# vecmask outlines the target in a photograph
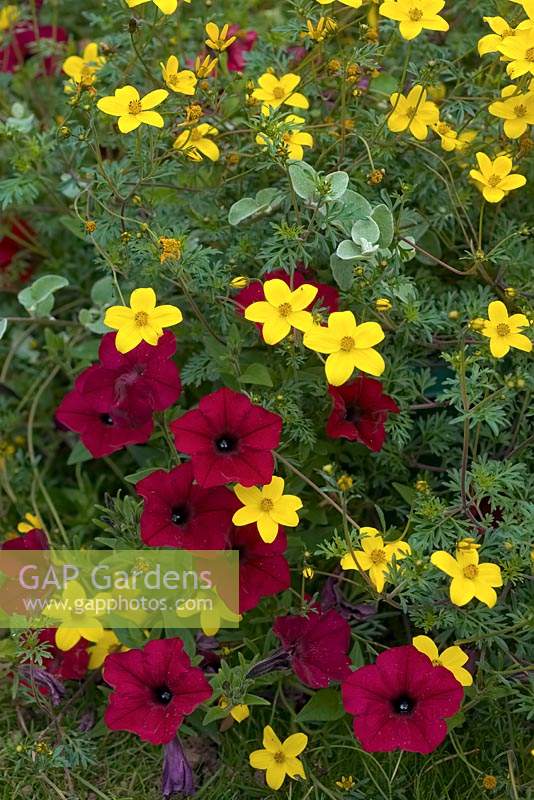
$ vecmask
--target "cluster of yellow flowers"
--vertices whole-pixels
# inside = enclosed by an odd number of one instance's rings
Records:
[[[271,72],[265,72],[258,80],[258,87],[253,89],[251,96],[253,101],[260,101],[262,114],[268,123],[272,113],[284,105],[294,108],[303,109],[309,109],[309,102],[303,94],[295,91],[301,80],[299,75],[292,73],[288,73],[278,78]],[[302,131],[302,126],[305,121],[303,117],[293,114],[288,114],[275,125],[277,136],[282,142],[282,149],[287,158],[299,160],[303,158],[303,148],[313,146],[313,139],[310,133]],[[261,145],[273,144],[273,136],[262,132],[257,135],[256,142]]]

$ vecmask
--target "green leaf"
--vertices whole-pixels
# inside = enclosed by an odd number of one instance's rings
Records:
[[[107,306],[113,304],[116,299],[116,294],[113,279],[109,276],[105,276],[94,283],[94,284],[91,290],[91,299],[94,304],[99,307]]]
[[[69,281],[64,277],[57,275],[45,275],[35,280],[32,285],[20,291],[18,295],[18,299],[30,315],[49,314],[53,307],[54,301],[53,294],[58,290],[69,285]]]
[[[351,234],[353,241],[358,244],[363,240],[365,240],[371,244],[375,244],[379,241],[380,235],[380,229],[377,223],[370,217],[365,219],[357,220],[352,227]]]
[[[231,206],[228,216],[228,220],[229,224],[235,226],[244,220],[258,212],[258,204],[254,198],[248,197],[244,197]]]
[[[0,318],[0,339],[2,339],[6,331],[7,327],[7,320],[4,318]]]
[[[389,247],[393,239],[394,231],[394,223],[393,216],[389,208],[384,203],[376,206],[372,213],[371,217],[378,226],[380,231],[379,242],[380,247],[385,248]]]
[[[125,476],[124,479],[127,483],[135,484],[144,478],[148,476],[159,469],[158,467],[151,467],[147,468],[141,469],[135,472]]]
[[[352,263],[346,260],[341,259],[337,255],[333,254],[330,259],[330,264],[333,277],[336,283],[342,291],[349,291],[352,285],[354,276]],[[353,242],[348,243],[354,247]]]
[[[270,373],[263,363],[253,363],[248,366],[240,377],[240,382],[245,383],[273,387],[273,382]]]
[[[440,241],[438,237],[433,231],[429,230],[419,239],[418,243],[423,249],[437,258],[441,258],[442,254],[442,250]],[[416,259],[425,264],[433,266],[436,264],[435,259],[429,257],[419,251],[417,251]]]
[[[72,449],[67,462],[68,465],[73,465],[87,461],[92,459],[93,457],[91,454],[83,444],[80,440]]]
[[[330,184],[330,191],[325,199],[328,201],[333,201],[340,200],[347,190],[349,182],[349,177],[347,173],[343,171],[338,171],[328,175],[325,180]]]
[[[339,719],[344,716],[345,712],[342,704],[340,690],[338,689],[328,688],[317,691],[299,713],[296,718],[297,722],[314,721],[331,721]]]
[[[351,220],[354,220],[369,217],[372,211],[372,207],[368,201],[361,195],[350,189],[345,192],[342,199],[344,212],[347,212],[350,216]]]
[[[288,170],[293,188],[298,196],[308,201],[312,200],[317,195],[317,175],[314,169],[309,165],[304,162],[294,162],[288,166]]]
[[[64,227],[71,233],[78,238],[85,241],[86,237],[80,222],[71,216],[63,215],[58,218],[58,222]]]
[[[362,251],[360,247],[351,240],[344,240],[339,244],[337,249],[336,254],[339,259],[346,260],[351,260],[355,258],[361,257]]]
[[[408,505],[413,506],[415,503],[417,497],[417,493],[413,487],[399,483],[393,482],[392,484],[395,489],[408,504]]]

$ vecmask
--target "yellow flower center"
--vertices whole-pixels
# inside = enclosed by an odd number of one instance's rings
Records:
[[[274,506],[274,504],[272,500],[268,498],[264,498],[261,502],[260,507],[263,512],[267,512],[271,511]]]
[[[447,133],[451,130],[450,126],[446,123],[444,122],[440,122],[437,127],[438,133],[442,134],[440,135],[444,135]]]
[[[286,93],[285,92],[283,88],[279,86],[278,86],[273,89],[273,97],[276,99],[282,99],[284,98]]]
[[[287,303],[283,303],[278,307],[278,311],[281,317],[284,318],[288,317],[292,312],[293,311],[292,307],[290,303],[286,302]]]
[[[387,563],[386,554],[384,549],[379,548],[372,551],[370,555],[371,562],[375,565],[383,564]]]
[[[502,337],[506,337],[510,335],[511,331],[509,325],[506,323],[499,323],[496,327],[496,331],[498,335]]]
[[[417,108],[412,106],[409,106],[406,111],[407,117],[408,115],[410,119],[413,119],[415,116],[417,112]]]
[[[353,338],[349,336],[344,336],[341,340],[340,345],[340,349],[344,352],[350,352],[353,348],[355,343]]]
[[[527,51],[525,55],[526,60],[530,62],[534,62],[534,47],[530,47]]]
[[[128,105],[129,113],[133,115],[137,115],[142,112],[142,106],[140,101],[138,100],[131,100]]]
[[[514,112],[518,118],[524,117],[527,113],[527,108],[525,105],[521,104],[519,105],[514,107]]]
[[[416,22],[420,21],[423,17],[423,12],[421,9],[417,8],[411,8],[408,13],[409,17],[411,21]]]
[[[442,666],[442,663],[440,659],[438,658],[432,660],[432,665],[435,666]]]
[[[148,315],[145,311],[140,311],[135,314],[134,320],[136,325],[140,327],[146,326],[148,323]]]
[[[498,186],[501,180],[501,177],[495,174],[491,174],[487,180],[489,186],[494,187]]]
[[[274,754],[274,759],[276,763],[281,764],[285,762],[285,755],[283,751],[279,751]]]
[[[475,564],[471,564],[466,566],[463,570],[463,574],[465,578],[471,579],[475,579],[478,574],[478,568]]]
[[[178,75],[179,74],[175,73],[167,76],[167,80],[172,86],[176,86],[178,82]]]

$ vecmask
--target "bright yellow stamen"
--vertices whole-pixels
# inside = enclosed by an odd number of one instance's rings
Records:
[[[286,303],[281,304],[278,308],[278,309],[280,316],[284,318],[289,316],[292,312],[293,310],[291,304],[286,302]]]
[[[468,578],[469,579],[473,579],[477,577],[478,573],[478,568],[475,564],[471,564],[466,566],[463,570],[464,577]]]
[[[506,323],[499,323],[496,327],[497,334],[500,336],[504,337],[509,336],[511,332],[510,329],[509,325]]]
[[[262,511],[267,512],[271,511],[274,506],[274,504],[272,500],[268,498],[264,498],[261,502],[260,506]]]
[[[275,99],[281,99],[285,97],[285,92],[283,88],[276,86],[273,90],[273,95]]]
[[[372,563],[376,565],[385,563],[387,562],[385,550],[381,549],[376,549],[371,552],[370,557]]]
[[[411,21],[417,22],[421,20],[423,16],[423,11],[418,8],[412,8],[409,12],[409,16]]]
[[[148,315],[145,311],[141,311],[136,313],[134,318],[135,322],[136,325],[140,327],[146,326],[148,322]]]
[[[340,345],[340,349],[344,352],[350,352],[353,348],[355,343],[353,338],[349,336],[344,336],[341,340]]]
[[[488,178],[488,184],[492,187],[496,187],[500,182],[501,181],[501,177],[497,175],[493,174]]]
[[[130,101],[128,106],[129,110],[129,114],[136,115],[142,112],[142,106],[140,101],[138,100],[133,100],[131,101]]]

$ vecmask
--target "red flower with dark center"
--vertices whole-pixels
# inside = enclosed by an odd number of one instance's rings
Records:
[[[228,57],[227,65],[229,71],[233,71],[242,72],[245,67],[244,53],[251,51],[254,46],[258,37],[257,32],[253,30],[249,31],[243,31],[238,24],[230,25],[228,35],[237,37],[236,41],[227,49]]]
[[[354,716],[354,732],[366,752],[387,752],[398,749],[425,754],[432,752],[443,742],[447,733],[447,726],[444,719],[452,716],[459,710],[463,697],[463,688],[448,669],[433,665],[429,658],[410,645],[390,649],[378,655],[375,664],[362,667],[351,674],[342,686],[342,699],[346,711]]]
[[[310,272],[302,268],[295,270],[293,278],[293,290],[305,283],[317,287],[318,293],[313,303],[308,306],[308,311],[311,305],[325,309],[329,314],[338,310],[339,300],[339,294],[335,287],[315,281],[311,276]],[[267,273],[262,276],[262,281],[254,281],[235,296],[236,310],[242,315],[247,307],[253,303],[264,300],[263,282],[273,279],[281,279],[289,286],[291,282],[289,274],[282,269]],[[256,323],[257,328],[261,331],[262,324]]]
[[[140,523],[142,540],[146,545],[161,547],[167,546],[192,550],[224,550],[232,522],[232,516],[238,506],[235,496],[227,487],[219,487],[204,489],[193,483],[193,472],[191,461],[176,467],[169,472],[157,470],[136,484],[136,491],[145,499]]]
[[[130,395],[150,406],[155,411],[162,411],[175,403],[180,396],[181,386],[178,366],[171,360],[176,350],[176,338],[172,332],[166,331],[160,338],[155,346],[143,342],[126,354],[119,353],[115,346],[115,333],[106,334],[102,339],[99,350],[100,365],[95,365],[82,373],[76,380],[75,388],[84,394],[101,393],[103,389],[109,388],[115,404],[122,405]]]
[[[201,398],[197,409],[188,412],[171,424],[177,449],[191,456],[194,476],[201,487],[207,488],[235,481],[247,486],[270,483],[274,470],[274,460],[272,452],[280,443],[282,421],[279,416],[254,404],[243,394],[224,388]]]
[[[382,449],[385,439],[385,423],[390,412],[398,413],[399,409],[394,400],[383,393],[381,381],[361,376],[353,381],[339,387],[329,386],[328,390],[333,402],[332,411],[326,425],[326,433],[331,438],[344,438],[361,443],[376,453]]]
[[[121,653],[113,653],[107,656],[103,669],[104,680],[115,689],[110,696],[104,719],[109,729],[129,731],[154,744],[166,744],[174,738],[186,715],[190,714],[203,702],[211,696],[212,691],[202,671],[192,666],[179,638],[149,641],[142,649],[134,649]]]
[[[76,387],[64,397],[56,412],[56,420],[67,428],[80,434],[81,441],[94,458],[106,456],[128,445],[145,443],[151,436],[153,428],[152,409],[145,401],[128,397],[122,405],[116,405],[109,387],[104,387],[101,392],[83,393],[76,388],[88,378],[82,374],[78,379],[82,379]],[[92,376],[101,369],[97,364],[90,368]]]
[[[331,681],[343,681],[350,673],[350,660],[348,656],[351,635],[350,626],[342,616],[333,609],[324,613],[311,609],[308,616],[293,616],[277,617],[273,625],[273,631],[280,640],[290,659],[292,669],[302,682],[312,688],[326,688]]]
[[[239,612],[243,613],[256,607],[263,597],[274,595],[286,590],[290,587],[290,570],[284,554],[287,548],[287,538],[281,527],[275,540],[272,544],[264,543],[259,536],[256,524],[245,526],[232,526],[229,542],[229,549],[239,550]]]
[[[48,653],[43,659],[42,665],[45,670],[51,674],[63,680],[79,680],[85,677],[88,669],[89,658],[89,654],[87,650],[88,643],[86,639],[81,638],[75,646],[66,651],[60,650],[55,643],[56,628],[49,628],[39,631],[38,638],[40,644],[48,643]]]

